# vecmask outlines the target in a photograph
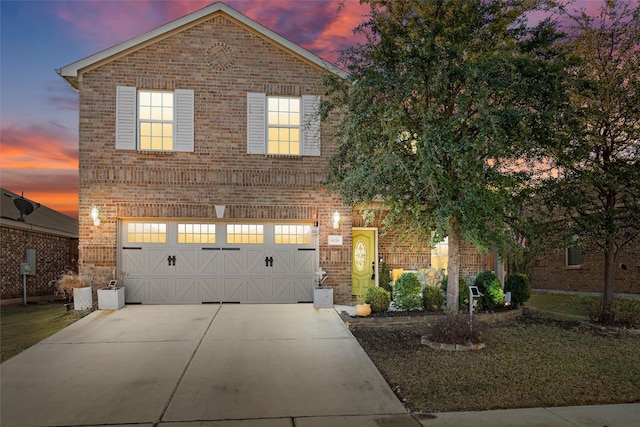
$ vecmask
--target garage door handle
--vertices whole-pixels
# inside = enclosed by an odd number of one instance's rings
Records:
[[[176,256],[168,256],[167,261],[169,266],[175,266]]]
[[[268,267],[273,267],[273,257],[266,257],[265,260],[265,266]]]

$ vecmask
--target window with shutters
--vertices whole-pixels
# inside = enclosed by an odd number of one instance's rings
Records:
[[[138,142],[140,150],[159,151],[173,151],[174,145],[174,94],[170,92],[138,91]]]
[[[291,97],[269,96],[263,93],[247,93],[247,153],[252,154],[303,156],[320,156],[320,120],[319,111],[320,97],[316,95],[304,95],[300,97]]]
[[[268,128],[267,137],[267,154],[296,155],[300,155],[300,138],[301,134],[300,129],[301,119],[300,98],[267,97],[267,124]]]
[[[166,152],[177,151],[194,152],[194,90],[178,89],[174,91],[139,90],[135,87],[119,86],[116,89],[116,149]]]

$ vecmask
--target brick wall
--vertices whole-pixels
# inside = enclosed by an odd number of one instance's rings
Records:
[[[604,292],[604,254],[600,252],[587,252],[583,254],[582,265],[578,267],[566,267],[565,250],[549,252],[537,259],[530,268],[529,274],[531,279],[532,287],[536,289],[589,292]],[[619,254],[615,268],[614,275],[615,287],[614,292],[619,293],[640,294],[640,241],[636,241],[624,247]],[[621,268],[621,264],[626,265],[626,270]]]
[[[329,274],[328,284],[336,287],[333,298],[338,302],[350,300],[351,212],[343,207],[339,198],[324,191],[321,184],[325,176],[326,160],[334,151],[330,142],[335,131],[335,121],[322,122],[322,157],[299,157],[246,155],[246,92],[262,92],[268,95],[297,96],[304,94],[322,94],[321,80],[326,72],[287,51],[278,48],[263,38],[224,16],[215,16],[194,26],[99,67],[83,73],[80,90],[80,182],[79,215],[81,271],[95,274],[111,272],[117,268],[117,218],[215,218],[214,205],[226,205],[225,217],[249,219],[295,219],[318,220],[320,228],[320,264]],[[194,89],[195,127],[194,153],[145,153],[115,149],[115,88],[122,85],[148,89]],[[334,210],[341,210],[343,217],[344,246],[328,247],[326,230],[331,230],[331,218]],[[94,227],[89,212],[94,204],[100,209],[101,225]],[[222,49],[226,55],[215,54]]]
[[[2,299],[23,298],[23,277],[20,273],[20,264],[26,260],[26,249],[36,249],[36,275],[27,276],[27,296],[53,295],[53,288],[48,284],[54,280],[68,267],[75,267],[77,254],[77,239],[52,235],[28,230],[2,226],[0,234],[1,249],[0,256],[1,260],[0,285]]]

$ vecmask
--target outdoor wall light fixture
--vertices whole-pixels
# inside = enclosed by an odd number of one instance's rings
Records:
[[[340,214],[337,210],[333,215],[333,227],[334,229],[338,229],[340,226],[340,221],[341,219]]]
[[[99,226],[101,222],[100,219],[100,212],[98,208],[94,205],[91,210],[91,217],[93,220],[94,226]]]

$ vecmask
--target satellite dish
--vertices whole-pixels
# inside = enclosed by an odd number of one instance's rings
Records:
[[[34,211],[34,207],[32,203],[27,200],[23,197],[18,198],[14,199],[14,203],[16,207],[20,212],[20,217],[16,220],[20,221],[24,221],[24,215],[28,215],[32,213]]]

